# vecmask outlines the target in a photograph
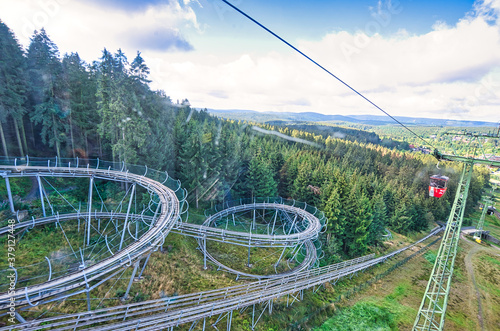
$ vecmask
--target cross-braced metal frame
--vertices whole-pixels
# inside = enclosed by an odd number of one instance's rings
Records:
[[[471,179],[473,171],[473,163],[465,163],[456,193],[455,200],[447,224],[431,275],[413,328],[415,330],[442,330],[444,323],[448,297],[453,273],[453,269],[463,218]]]
[[[84,163],[78,160],[36,159],[27,157],[19,159],[1,159],[0,174],[8,183],[8,178],[31,176],[36,177],[40,196],[43,219],[39,220],[31,219],[31,225],[54,222],[66,239],[74,257],[80,261],[79,266],[58,274],[52,272],[52,261],[46,257],[49,268],[48,280],[19,288],[18,280],[16,275],[16,290],[0,293],[0,309],[7,309],[11,300],[15,300],[17,306],[35,306],[39,304],[63,299],[83,293],[87,294],[88,307],[90,311],[90,291],[122,272],[123,267],[134,266],[133,278],[143,257],[156,250],[162,245],[168,232],[178,221],[187,206],[184,202],[185,192],[180,186],[180,182],[172,180],[168,174],[150,170],[143,166],[139,176],[137,167],[123,164],[115,164],[94,160]],[[51,203],[42,179],[49,177],[62,177],[89,178],[88,203],[83,213],[81,204],[78,209],[71,206],[77,213],[60,215]],[[93,203],[94,182],[97,178],[125,183],[129,189],[116,210],[107,213],[92,211]],[[136,186],[141,186],[153,197],[139,216],[150,217],[148,227],[141,226],[140,218],[134,217],[135,237],[130,229],[131,209]],[[78,250],[74,249],[68,239],[62,221],[78,219],[78,230],[81,219],[85,220],[84,244]],[[90,261],[89,256],[97,246],[97,243],[91,243],[91,233],[96,234],[101,245],[97,261]],[[119,229],[116,215],[121,209],[124,200],[128,200],[122,229]],[[116,229],[110,239],[105,231],[109,226]],[[108,221],[101,232],[101,221],[105,217]],[[0,229],[1,233],[6,234],[11,227]],[[12,194],[9,186],[7,194],[12,202]],[[50,209],[51,216],[47,216],[46,202]],[[156,203],[155,211],[150,209]],[[10,209],[15,211],[13,203]],[[131,168],[137,173],[131,173]],[[167,188],[169,184],[173,189]],[[100,204],[101,210],[104,204]],[[25,225],[24,230],[29,229]]]

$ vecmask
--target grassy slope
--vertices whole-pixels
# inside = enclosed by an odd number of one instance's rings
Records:
[[[316,330],[409,330],[412,326],[425,289],[432,265],[427,259],[432,260],[432,251],[424,256],[416,258],[401,268],[396,270],[380,282],[362,293],[342,307],[342,311]],[[461,240],[452,283],[445,324],[445,330],[480,330],[477,299],[464,263],[465,256],[475,243],[465,240]],[[496,330],[500,324],[500,291],[498,287],[500,280],[500,249],[497,254],[494,249],[482,245],[480,250],[472,258],[475,276],[481,295],[485,330]],[[351,316],[347,325],[345,321],[346,316]],[[359,311],[363,314],[352,314]]]

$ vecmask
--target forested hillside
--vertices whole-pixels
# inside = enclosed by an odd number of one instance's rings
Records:
[[[429,198],[427,191],[429,176],[437,171],[433,157],[388,149],[368,142],[348,141],[318,130],[306,131],[307,127],[293,130],[264,125],[263,129],[280,131],[285,134],[315,143],[305,144],[264,133],[248,123],[222,120],[208,114],[206,110],[194,110],[186,99],[174,103],[164,91],[152,91],[149,86],[149,69],[139,51],[131,62],[120,49],[113,53],[104,48],[101,58],[89,64],[81,60],[77,53],[61,55],[44,30],[35,33],[27,50],[22,49],[6,25],[0,22],[0,130],[3,156],[17,156],[21,155],[96,158],[142,164],[167,172],[180,180],[189,193],[191,205],[196,208],[205,206],[211,201],[217,202],[245,197],[280,196],[304,201],[324,211],[330,221],[323,240],[326,253],[325,263],[331,263],[345,256],[359,256],[380,242],[385,226],[402,233],[427,229],[433,220],[445,221],[452,203],[461,165],[443,165],[441,172],[451,177],[449,190],[442,199]],[[479,169],[475,173],[469,196],[469,210],[475,205],[488,178],[488,171]]]

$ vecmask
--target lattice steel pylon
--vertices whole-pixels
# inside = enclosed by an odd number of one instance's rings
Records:
[[[488,210],[488,207],[492,202],[493,201],[486,198],[483,201],[483,208],[481,216],[476,227],[476,230],[473,237],[476,241],[476,242],[481,243],[481,239],[483,231],[485,217]]]
[[[417,315],[413,328],[413,330],[441,330],[443,329],[449,293],[460,233],[470,183],[473,171],[473,162],[465,162],[459,184],[457,190],[454,203],[451,210],[443,237],[430,278]]]
[[[452,155],[442,153],[436,149],[433,154],[439,160],[461,162],[464,166],[457,189],[454,202],[447,222],[446,227],[433,269],[412,330],[443,330],[444,323],[453,270],[468,193],[473,171],[474,164],[500,167],[500,162],[495,158],[486,155],[481,143],[482,139],[491,138],[496,139],[500,139],[500,125],[498,131],[491,133],[474,133],[466,131],[462,133],[451,133],[457,136],[465,136],[465,141],[469,142],[469,147],[468,156]],[[482,157],[475,158],[478,146],[483,153]],[[495,155],[496,147],[492,154]]]

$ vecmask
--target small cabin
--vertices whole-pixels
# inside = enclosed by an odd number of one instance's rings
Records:
[[[443,196],[446,191],[447,187],[447,183],[449,179],[448,177],[444,176],[436,175],[434,175],[430,177],[429,191],[429,196],[439,198]]]
[[[487,209],[487,214],[489,215],[493,215],[495,213],[496,209],[496,208],[492,206],[488,206]]]

